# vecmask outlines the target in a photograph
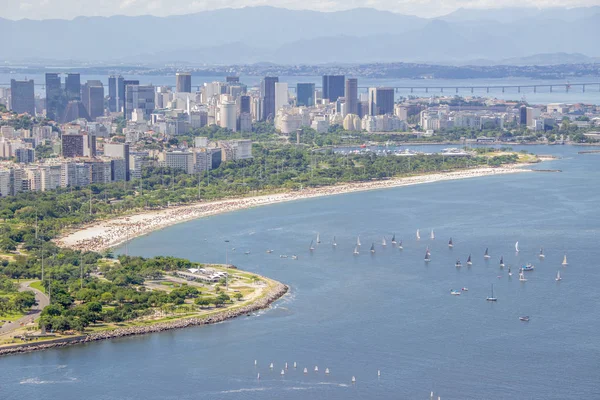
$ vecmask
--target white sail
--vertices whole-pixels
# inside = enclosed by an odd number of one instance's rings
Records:
[[[556,281],[560,281],[562,279],[560,275],[560,271],[557,271],[557,274],[555,279]]]
[[[565,253],[562,263],[563,267],[564,266],[568,265],[567,258],[566,254]]]
[[[359,235],[357,238],[357,240],[356,245],[359,246],[361,246],[360,237]]]
[[[430,237],[432,240],[436,238],[435,237],[433,229],[431,231]]]
[[[337,246],[336,239],[335,235],[333,238],[333,243],[332,244],[333,246]]]
[[[387,244],[386,238],[384,237],[383,236],[382,242],[382,246],[386,246]]]
[[[317,233],[316,242],[317,244],[321,243],[320,239],[320,235],[321,234]]]
[[[515,244],[515,248],[516,252],[519,252],[519,244],[518,240]]]
[[[358,255],[359,253],[358,246],[355,246],[355,248],[353,254]]]
[[[420,234],[419,229],[417,229],[416,233],[416,237],[418,241],[420,238]]]

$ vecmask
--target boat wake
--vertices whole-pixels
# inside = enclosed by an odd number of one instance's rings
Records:
[[[222,394],[245,393],[243,392],[258,392],[270,390],[270,388],[262,387],[258,387],[260,388],[246,388],[234,389],[217,392],[217,393]]]
[[[19,382],[20,384],[25,385],[35,385],[52,384],[76,383],[79,380],[76,378],[69,378],[65,380],[59,380],[61,381],[53,380],[43,380],[37,377],[33,378],[31,378],[25,379]]]

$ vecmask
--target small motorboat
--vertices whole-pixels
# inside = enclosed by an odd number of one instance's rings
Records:
[[[519,317],[520,322],[521,321],[527,322],[531,319],[530,318],[529,316],[523,316]]]
[[[464,287],[460,290],[467,292],[466,291],[470,290],[468,288]]]
[[[526,265],[522,267],[522,270],[525,271],[532,271],[536,268],[530,263],[527,263]]]
[[[460,260],[457,260],[455,264],[455,267],[460,268],[458,267],[462,267],[462,264]]]
[[[269,254],[273,253],[273,250],[268,250],[265,252]]]
[[[298,258],[298,256],[296,255],[292,255],[292,259],[295,260],[299,259]]]
[[[453,295],[457,296],[462,294],[461,293],[460,291],[450,290],[450,294]]]

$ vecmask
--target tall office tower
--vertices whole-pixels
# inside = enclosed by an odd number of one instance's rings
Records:
[[[262,82],[261,87],[261,93],[263,100],[263,107],[262,120],[266,120],[269,118],[274,118],[276,110],[275,109],[275,84],[279,82],[278,77],[265,77]]]
[[[124,159],[125,165],[125,175],[124,180],[129,181],[130,179],[130,153],[129,144],[111,143],[105,143],[104,148],[104,155],[108,157],[115,158]],[[115,179],[114,172],[112,178],[113,181],[119,179]]]
[[[64,93],[61,86],[61,79],[59,73],[46,73],[45,76],[46,102],[46,117],[57,122],[64,112],[66,104]]]
[[[226,82],[229,83],[239,83],[240,81],[239,77],[237,76],[227,76],[226,78]]]
[[[34,80],[18,81],[11,78],[11,110],[17,113],[28,113],[32,116],[35,116],[35,105],[34,84]]]
[[[79,157],[84,157],[84,139],[86,139],[84,135],[78,134],[63,134],[61,138],[62,142],[62,156],[66,158]]]
[[[83,85],[82,90],[82,102],[88,113],[91,120],[95,121],[96,118],[104,115],[104,88],[102,82],[98,80],[89,80]]]
[[[223,101],[220,106],[220,126],[223,128],[229,129],[235,132],[237,129],[237,115],[235,102],[231,101]]]
[[[109,77],[109,97],[108,101],[109,111],[114,112],[118,112],[122,109],[123,105],[124,97],[124,78],[121,76],[115,76],[113,75]]]
[[[337,101],[339,97],[344,97],[345,75],[324,75],[322,78],[323,93],[322,98],[327,99],[331,102]]]
[[[145,120],[149,120],[151,114],[155,108],[155,91],[154,86],[150,85],[128,84],[126,86],[124,115],[127,120],[130,120],[134,109],[142,109]]]
[[[123,104],[123,114],[124,118],[128,119],[129,116],[129,119],[133,110],[132,108],[132,104],[129,104],[129,108],[128,110],[127,97],[127,88],[130,86],[139,86],[139,80],[124,80],[123,83],[123,92],[119,94],[119,98],[123,98],[122,106]],[[131,101],[133,101],[132,98]]]
[[[394,110],[394,88],[380,87],[378,88],[369,88],[369,115],[373,116],[380,115],[393,114]]]
[[[241,97],[240,95],[240,113],[250,113],[251,111],[251,100],[250,96],[246,95],[242,95]]]
[[[296,106],[305,106],[309,107],[315,105],[315,101],[314,97],[315,93],[315,83],[298,83],[296,93],[297,91],[297,97]]]
[[[74,100],[68,102],[65,108],[65,110],[59,121],[62,123],[66,123],[77,120],[82,118],[91,121],[91,119],[83,103],[79,100]]]
[[[68,101],[77,100],[81,100],[81,92],[80,73],[68,73],[65,82],[65,90],[66,96]]]
[[[275,114],[277,114],[278,110],[289,104],[289,93],[288,84],[284,82],[280,83],[278,81],[275,85]]]
[[[346,82],[345,96],[346,106],[346,114],[353,114],[358,115],[358,82],[356,78],[349,78]]]
[[[520,108],[520,113],[519,124],[522,126],[526,126],[527,124],[527,106],[523,105]]]
[[[179,93],[191,93],[192,91],[191,80],[191,74],[189,73],[179,72],[177,73],[176,74],[176,92]]]

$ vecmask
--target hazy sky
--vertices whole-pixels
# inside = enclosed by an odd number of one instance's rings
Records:
[[[31,19],[68,18],[84,15],[106,16],[118,14],[125,15],[143,15],[148,14],[161,16],[196,12],[219,8],[267,5],[295,9],[308,9],[324,11],[332,11],[360,7],[368,7],[408,14],[430,17],[446,14],[459,8],[537,7],[542,8],[564,6],[572,7],[600,5],[600,0],[0,0],[0,17],[12,19],[31,18]]]

